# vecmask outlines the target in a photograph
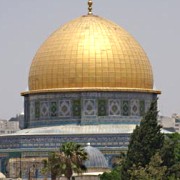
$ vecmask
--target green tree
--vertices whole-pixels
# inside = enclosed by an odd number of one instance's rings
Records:
[[[148,164],[157,151],[158,150],[162,148],[164,139],[164,135],[161,132],[161,127],[162,126],[158,125],[157,118],[158,113],[157,108],[157,100],[152,102],[149,111],[146,113],[139,126],[136,126],[136,127],[131,136],[128,148],[127,155],[126,159],[123,165],[123,167],[122,176],[124,180],[128,180],[130,179],[130,175],[128,172],[129,169],[132,169],[133,166],[140,167],[138,166],[144,167]]]
[[[112,168],[115,168],[119,166],[122,166],[123,162],[124,163],[126,156],[127,155],[123,152],[120,152],[120,155],[119,155],[112,157],[111,161],[110,161],[112,165]]]
[[[121,152],[119,156],[114,156],[111,160],[111,162],[113,170],[110,172],[104,172],[100,177],[101,180],[121,180],[122,178],[121,179],[122,164],[124,163],[125,157],[125,153],[123,152]]]
[[[62,170],[63,173],[67,179],[70,179],[72,176],[73,172],[78,173],[78,174],[83,172],[86,171],[86,168],[84,164],[84,161],[88,159],[88,154],[87,154],[82,146],[78,144],[71,142],[70,142],[68,143],[63,144],[61,148],[60,149],[60,154],[62,154],[62,163],[63,161]]]
[[[121,176],[121,166],[119,166],[115,167],[111,172],[105,172],[101,175],[100,176],[100,180],[121,180],[122,179]]]
[[[44,160],[44,167],[41,171],[45,173],[50,172],[51,174],[52,179],[55,180],[57,176],[58,177],[62,175],[64,175],[68,180],[72,177],[73,173],[78,173],[78,174],[83,172],[86,171],[86,168],[84,164],[84,161],[87,160],[88,156],[84,149],[81,145],[72,142],[68,142],[68,143],[63,144],[60,148],[58,152],[54,152],[49,154],[48,160]]]
[[[48,159],[44,159],[42,163],[43,163],[44,166],[41,171],[43,173],[41,174],[48,175],[49,171],[51,175],[51,179],[53,180],[57,180],[55,179],[59,176],[61,176],[62,172],[61,173],[60,169],[61,171],[60,166],[59,154],[56,152],[50,152],[48,156]]]
[[[174,148],[175,160],[176,162],[180,162],[180,134],[178,133],[174,133],[172,134],[168,134],[167,137],[169,137],[170,140],[174,142]]]
[[[176,179],[180,178],[180,134],[176,133],[172,133],[174,134],[169,134],[165,136],[164,144],[160,151],[161,156],[163,161],[163,165],[166,166],[167,166],[166,177],[174,177]],[[168,178],[163,178],[166,179]]]
[[[159,153],[158,151],[151,159],[151,160],[148,165],[144,166],[146,167],[138,166],[138,167],[134,165],[131,170],[128,170],[131,176],[130,180],[148,180],[152,179],[157,180],[162,180],[165,175],[166,170],[167,168],[166,166],[162,166],[163,162]]]

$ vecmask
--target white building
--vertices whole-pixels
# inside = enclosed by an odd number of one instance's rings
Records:
[[[0,120],[0,134],[9,134],[14,133],[19,130],[19,121],[12,121],[4,120]]]
[[[180,115],[174,114],[173,113],[172,118],[174,118],[175,124],[175,131],[180,133]]]
[[[158,119],[159,124],[162,125],[163,129],[165,129],[174,132],[172,131],[176,132],[180,132],[180,115],[174,114],[173,113],[171,117],[163,116],[159,116]]]

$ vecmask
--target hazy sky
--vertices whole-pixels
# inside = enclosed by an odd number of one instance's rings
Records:
[[[68,21],[87,13],[87,0],[0,0],[0,118],[8,119],[23,111],[23,99],[20,95],[21,92],[26,90],[28,86],[28,75],[31,62],[37,50],[47,37],[60,26]],[[159,108],[162,115],[170,115],[173,113],[180,113],[180,0],[94,0],[93,10],[94,14],[102,16],[115,22],[130,32],[143,47],[147,54],[153,67],[155,83],[156,88],[162,91],[159,101]]]

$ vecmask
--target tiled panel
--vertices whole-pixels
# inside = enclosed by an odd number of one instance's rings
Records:
[[[110,99],[108,103],[109,113],[110,116],[120,116],[121,114],[121,107],[120,100],[112,99]]]
[[[131,113],[132,116],[139,116],[140,115],[139,112],[139,100],[135,99],[132,99],[130,103]]]
[[[96,100],[90,99],[85,99],[83,102],[83,112],[85,116],[92,116],[96,115],[97,112],[96,107]]]
[[[106,116],[107,114],[107,100],[101,99],[99,99],[98,102],[98,116]]]
[[[53,102],[51,102],[50,105],[50,116],[53,117],[57,117],[58,115],[58,109],[57,102],[55,101]]]
[[[73,116],[81,116],[81,101],[76,99],[77,100],[73,100],[73,108],[72,106],[73,110]]]
[[[70,117],[72,113],[71,112],[71,104],[70,100],[60,100],[59,103],[59,116],[62,117]]]
[[[129,116],[130,112],[129,114],[130,109],[129,106],[129,101],[127,100],[123,100],[122,103],[122,115],[125,116]]]
[[[49,104],[46,100],[46,102],[41,102],[40,105],[40,116],[43,118],[49,117]]]

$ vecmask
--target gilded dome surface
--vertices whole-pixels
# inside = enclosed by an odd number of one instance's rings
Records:
[[[46,91],[50,91],[57,90],[55,91],[82,90],[101,90],[105,89],[114,90],[112,89],[121,90],[125,89],[130,91],[134,89],[138,91],[153,90],[153,77],[151,65],[144,51],[134,38],[127,32],[116,24],[98,16],[90,15],[86,15],[73,20],[61,27],[48,38],[38,50],[34,58],[30,69],[29,78],[29,88],[30,92],[37,91],[41,92]]]

